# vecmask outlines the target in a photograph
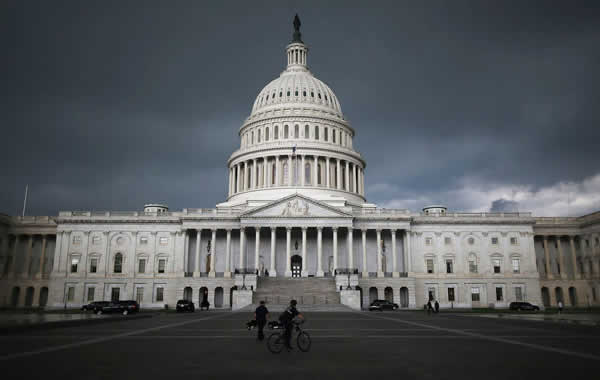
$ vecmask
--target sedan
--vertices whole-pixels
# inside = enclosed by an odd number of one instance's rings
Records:
[[[395,310],[399,308],[398,304],[385,300],[374,300],[369,307],[369,311],[374,311],[374,310],[378,311],[389,310]]]
[[[510,311],[511,310],[526,311],[539,311],[540,309],[539,307],[528,302],[511,302],[509,306]]]
[[[194,312],[195,310],[195,306],[193,302],[188,300],[178,300],[176,306],[176,310],[177,312],[181,312],[185,311]]]
[[[92,311],[95,313],[104,306],[108,305],[111,302],[105,301],[95,301],[88,304],[82,306],[81,309],[83,311]]]

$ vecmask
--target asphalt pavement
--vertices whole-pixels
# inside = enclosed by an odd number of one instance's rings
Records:
[[[18,334],[0,335],[0,369],[4,379],[167,379],[185,378],[228,379],[253,378],[301,379],[368,379],[374,376],[413,379],[454,379],[459,378],[496,379],[519,378],[594,378],[600,371],[600,327],[556,323],[445,314],[428,315],[421,311],[373,312],[308,312],[303,328],[312,336],[311,352],[304,353],[297,350],[272,355],[264,343],[256,340],[256,331],[247,331],[244,324],[252,316],[246,312],[210,312],[185,314],[162,313],[150,318],[136,320],[23,332]]]

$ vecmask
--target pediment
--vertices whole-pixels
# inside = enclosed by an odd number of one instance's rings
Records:
[[[283,218],[313,218],[317,217],[328,218],[337,218],[341,217],[345,218],[352,217],[352,215],[337,209],[324,203],[315,200],[299,194],[294,194],[249,211],[241,215],[242,218],[272,218],[276,217]]]

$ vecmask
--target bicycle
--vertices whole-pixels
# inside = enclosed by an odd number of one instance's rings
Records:
[[[300,325],[305,321],[301,320],[299,321],[293,321],[295,331],[297,331],[296,342],[298,347],[300,351],[305,352],[309,352],[311,345],[311,340],[310,336],[307,332],[302,329]],[[277,354],[281,352],[285,344],[285,339],[284,332],[274,332],[270,334],[267,340],[267,346],[270,352]],[[269,326],[274,329],[283,329],[283,326],[280,324],[273,324]]]

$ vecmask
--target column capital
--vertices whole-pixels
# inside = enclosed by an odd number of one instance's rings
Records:
[[[376,232],[379,233],[381,233],[382,229],[380,228],[376,228]]]
[[[203,229],[201,228],[197,228],[196,231],[197,233],[201,233]]]
[[[102,234],[106,236],[111,232],[109,231],[102,231]],[[66,231],[62,231],[63,235]],[[156,235],[156,232],[155,233]]]
[[[309,227],[303,226],[301,228],[303,232],[306,232],[308,228]]]
[[[318,231],[322,231],[323,229],[323,227],[316,227]]]
[[[157,234],[157,231],[151,231],[150,234],[154,236],[158,235]]]
[[[83,235],[85,236],[89,235],[91,231],[82,231]]]
[[[245,230],[245,227],[240,227],[239,229],[241,232]]]
[[[270,230],[273,232],[275,232],[277,228],[278,227],[270,227]]]
[[[361,228],[361,232],[363,233],[367,233],[368,231],[368,229],[366,228]]]
[[[229,233],[231,233],[232,229],[233,228],[225,228],[225,231]]]
[[[293,227],[287,226],[285,227],[287,231],[291,231]]]

